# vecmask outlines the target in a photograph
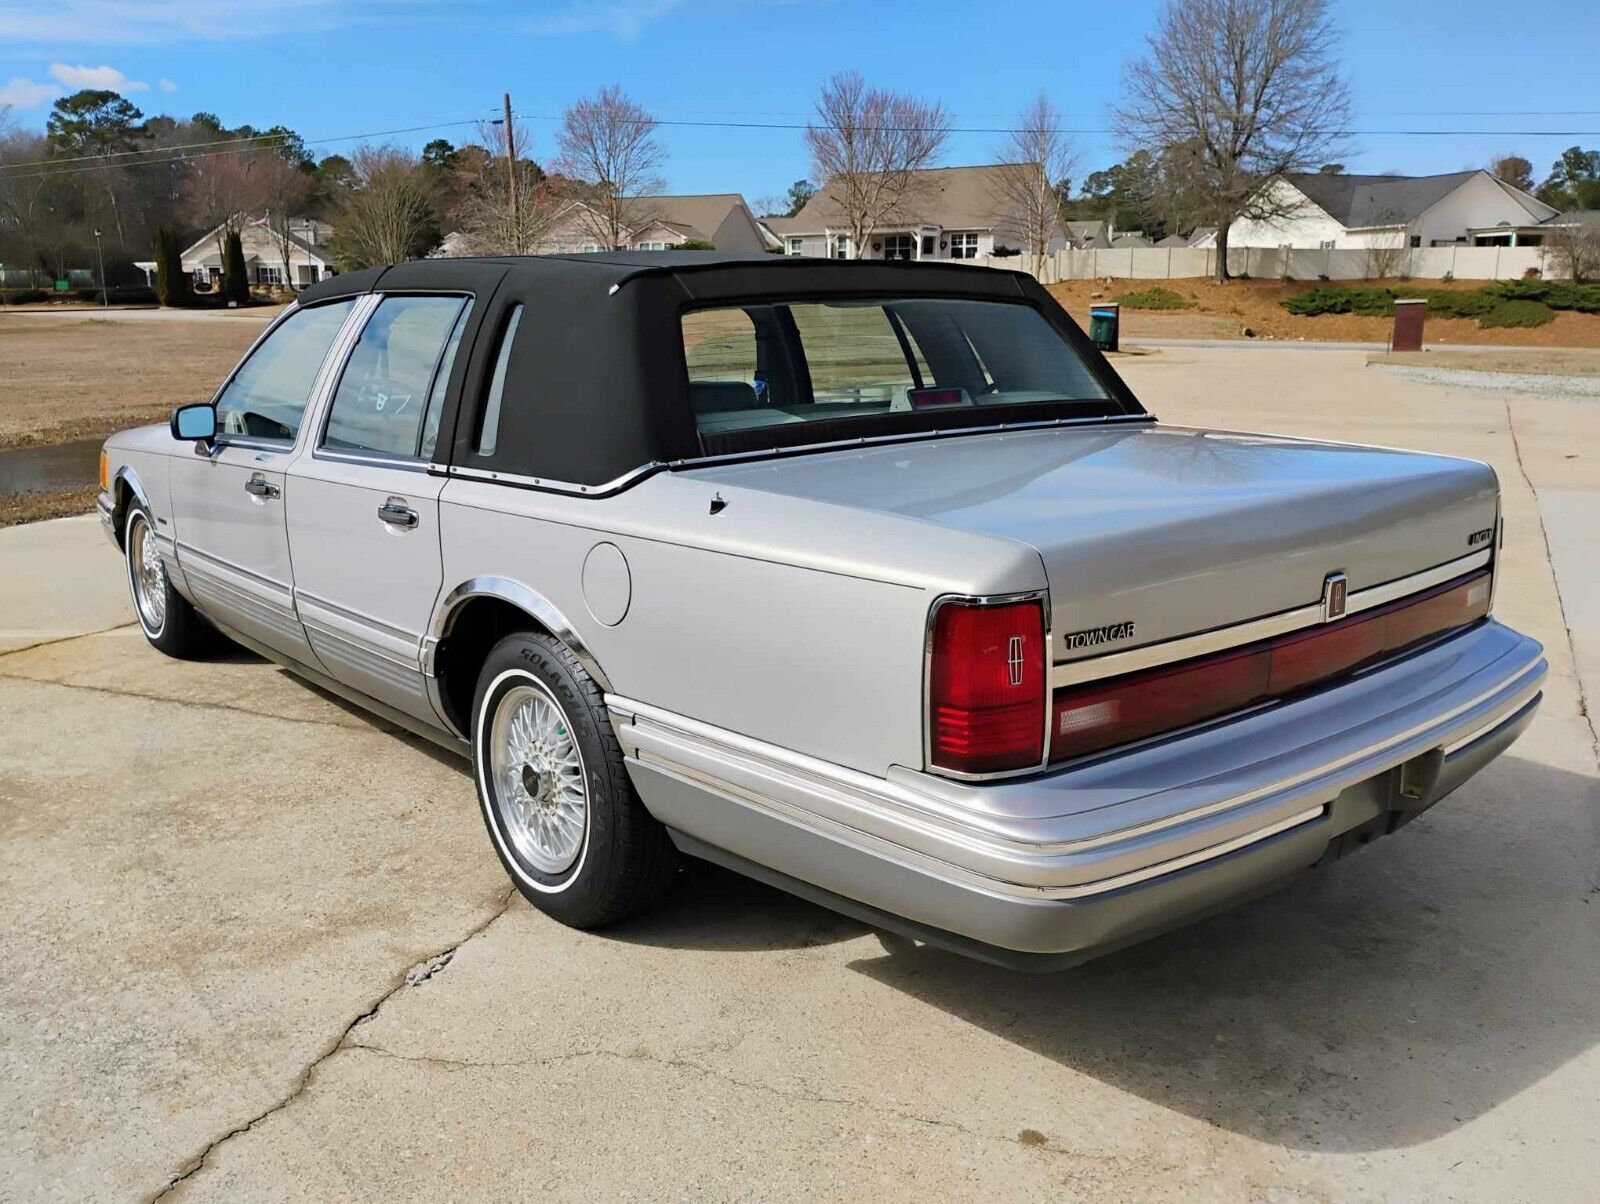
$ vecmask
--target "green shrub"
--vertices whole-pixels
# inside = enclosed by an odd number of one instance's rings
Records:
[[[1555,313],[1548,305],[1541,301],[1522,299],[1510,299],[1501,301],[1479,319],[1481,328],[1531,328],[1546,324],[1554,319]]]
[[[1281,304],[1290,312],[1302,316],[1354,313],[1365,316],[1385,316],[1391,312],[1396,293],[1390,289],[1370,287],[1353,287],[1330,285],[1307,290],[1284,299]]]
[[[1442,318],[1469,318],[1480,317],[1494,309],[1503,300],[1489,289],[1455,290],[1426,289],[1411,291],[1405,295],[1420,297],[1428,301],[1429,315]]]
[[[1170,310],[1192,308],[1196,303],[1168,289],[1156,286],[1125,294],[1117,298],[1119,304],[1131,309],[1156,310]]]

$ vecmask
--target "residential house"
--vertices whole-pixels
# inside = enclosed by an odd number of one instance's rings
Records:
[[[1111,223],[1104,219],[1085,219],[1083,220],[1070,220],[1063,223],[1064,234],[1069,244],[1075,249],[1085,249],[1109,247],[1114,233]]]
[[[1309,173],[1278,176],[1264,185],[1284,215],[1270,220],[1239,219],[1228,228],[1229,247],[1276,247],[1327,249],[1474,245],[1476,232],[1504,226],[1511,230],[1536,227],[1556,214],[1556,210],[1482,169],[1426,176],[1356,175],[1341,173]]]
[[[1468,238],[1473,246],[1542,246],[1548,243],[1553,231],[1577,225],[1600,226],[1600,210],[1576,210],[1554,214],[1540,222],[1519,224],[1504,220],[1496,225],[1469,229]]]
[[[285,274],[285,241],[265,214],[247,220],[239,231],[249,283],[256,285],[286,285],[298,290],[338,273],[328,244],[333,230],[327,223],[307,218],[292,218],[288,224],[287,278]],[[197,287],[203,290],[213,287],[222,278],[222,226],[205,234],[182,252],[180,258],[183,270],[191,274]],[[154,280],[155,265],[153,261],[135,262],[150,282]]]
[[[1006,200],[1002,173],[1008,166],[999,164],[927,169],[917,173],[899,212],[890,215],[871,234],[867,245],[858,249],[850,246],[850,224],[839,205],[836,180],[827,182],[794,217],[765,219],[765,226],[782,241],[784,254],[816,257],[925,260],[963,260],[1023,249],[1024,236],[1015,206]],[[1047,249],[1054,251],[1068,246],[1066,232],[1057,224]]]

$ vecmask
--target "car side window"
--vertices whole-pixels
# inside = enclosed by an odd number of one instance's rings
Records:
[[[435,390],[436,380],[453,350],[452,337],[470,300],[460,296],[396,296],[385,296],[364,327],[343,370],[329,412],[322,446],[335,450],[362,451],[407,458],[418,456],[428,408],[442,398],[443,388]]]
[[[346,300],[300,310],[288,316],[242,363],[216,400],[217,430],[223,436],[249,437],[292,442],[297,434],[314,384],[329,350],[355,304],[355,297]]]
[[[494,370],[485,400],[476,448],[477,455],[492,456],[496,450],[500,417],[507,380],[510,356],[524,307],[519,303],[512,307],[505,323],[498,348]]]
[[[445,396],[452,370],[472,307],[472,301],[468,300],[461,310],[447,341],[443,356],[434,375],[433,384],[430,388],[419,455],[424,459],[431,459],[435,450]]]

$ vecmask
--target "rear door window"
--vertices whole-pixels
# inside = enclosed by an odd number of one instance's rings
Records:
[[[345,366],[330,409],[323,445],[332,450],[358,451],[403,458],[418,457],[429,413],[443,400],[438,377],[448,373],[448,365],[469,300],[459,296],[386,296],[368,321]]]

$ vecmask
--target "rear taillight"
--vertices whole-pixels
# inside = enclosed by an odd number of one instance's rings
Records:
[[[930,764],[936,769],[969,774],[988,774],[1040,766],[1044,751],[1046,655],[1042,601],[1031,599],[993,604],[952,600],[940,604],[934,617],[931,644],[928,710]]]
[[[1483,618],[1489,613],[1490,577],[1480,571],[1427,592],[1333,624],[1264,641],[1243,648],[1093,684],[1059,690],[1054,695],[1050,756],[1053,761],[1083,755],[1187,726],[1328,683],[1363,666]]]

